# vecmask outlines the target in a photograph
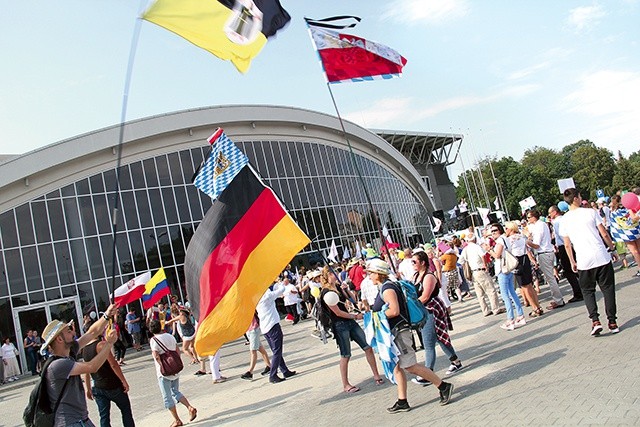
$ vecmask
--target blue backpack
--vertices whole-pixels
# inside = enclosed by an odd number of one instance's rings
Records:
[[[404,298],[409,319],[405,319],[411,329],[421,330],[426,322],[427,316],[427,311],[425,307],[418,298],[416,287],[412,282],[405,280],[400,280],[396,282],[391,282],[402,291]]]

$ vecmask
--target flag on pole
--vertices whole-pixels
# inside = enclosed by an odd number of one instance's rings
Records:
[[[147,272],[132,279],[126,283],[115,289],[113,296],[115,304],[119,307],[121,307],[140,299],[145,291],[145,285],[151,278],[151,272]]]
[[[439,232],[442,225],[442,221],[439,218],[435,217],[433,217],[434,222],[435,226],[432,229],[433,232]]]
[[[362,249],[358,240],[356,240],[355,245],[355,250],[356,252],[355,257],[359,258],[363,256],[362,251]]]
[[[249,163],[248,159],[226,135],[222,129],[218,128],[208,139],[212,147],[211,153],[206,161],[195,177],[194,185],[203,192],[215,200],[224,189],[233,179],[243,167]]]
[[[500,208],[499,200],[497,196],[494,201],[494,204],[495,210],[499,210]]]
[[[328,82],[333,83],[368,81],[376,79],[388,79],[401,76],[402,70],[407,61],[398,52],[387,46],[353,35],[339,32],[334,30],[356,25],[342,26],[325,23],[332,20],[344,19],[344,17],[338,18],[327,18],[323,20],[314,20],[305,18],[313,44],[318,54]]]
[[[345,247],[342,258],[344,260],[349,260],[351,257],[351,255],[348,247]]]
[[[273,36],[289,22],[291,18],[277,0],[157,0],[143,15],[143,19],[156,24],[180,36],[199,47],[204,49],[223,60],[230,60],[242,74],[247,71],[253,58],[261,51],[269,37]]]
[[[192,312],[199,322],[195,340],[196,351],[203,356],[213,355],[225,343],[242,336],[251,322],[256,305],[267,288],[298,252],[311,242],[286,211],[272,190],[264,185],[248,164],[236,176],[213,203],[190,241],[185,258],[185,281]]]
[[[161,298],[170,294],[170,289],[163,268],[160,268],[152,278],[146,283],[144,292],[142,295],[143,308],[147,309],[151,307],[156,303],[161,300]]]
[[[335,243],[335,240],[332,240],[328,256],[327,257],[327,258],[335,263],[337,260],[339,254],[338,253],[337,247]]]
[[[393,243],[392,238],[391,240],[390,234],[388,228],[384,224],[382,231],[383,236],[385,237],[388,243]]]

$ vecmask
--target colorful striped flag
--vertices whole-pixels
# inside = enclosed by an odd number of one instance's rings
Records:
[[[322,20],[306,19],[312,41],[321,61],[328,83],[334,83],[368,81],[376,79],[388,79],[401,76],[402,70],[407,61],[396,51],[387,46],[349,34],[338,32],[327,28],[335,28],[339,29],[343,27],[321,22],[345,18],[339,17]]]
[[[253,58],[262,50],[268,38],[272,36],[292,19],[277,0],[157,0],[143,15],[143,19],[156,24],[180,36],[201,48],[224,60],[230,60],[241,73],[247,72]]]
[[[195,178],[194,185],[203,192],[215,200],[218,196],[244,166],[248,164],[248,159],[226,135],[220,127],[207,139],[212,147],[211,153]]]
[[[272,190],[264,185],[248,164],[242,169],[214,202],[191,239],[185,257],[185,277],[187,293],[192,312],[199,322],[195,343],[196,350],[200,356],[213,355],[225,343],[242,336],[253,318],[255,308],[260,298],[268,287],[296,254],[310,242],[283,207]]]
[[[147,309],[151,307],[163,297],[169,295],[170,291],[164,270],[161,267],[152,278],[146,283],[144,292],[142,295],[143,308]]]

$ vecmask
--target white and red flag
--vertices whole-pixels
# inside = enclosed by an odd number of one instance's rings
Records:
[[[117,288],[114,292],[114,301],[117,306],[121,307],[127,304],[129,304],[141,298],[145,290],[145,285],[151,278],[151,272],[147,272],[134,278]]]
[[[352,27],[356,24],[341,26],[327,23],[327,22],[349,18],[354,18],[359,21],[358,17],[336,17],[320,20],[306,19],[313,43],[319,55],[328,83],[368,81],[375,79],[388,79],[400,76],[407,60],[392,48],[357,36],[333,30]]]

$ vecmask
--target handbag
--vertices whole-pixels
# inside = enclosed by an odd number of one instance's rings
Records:
[[[501,263],[501,273],[508,274],[514,272],[518,268],[519,264],[518,259],[508,251],[505,246],[502,254]]]
[[[162,376],[170,376],[175,375],[182,371],[184,366],[179,352],[175,350],[169,350],[154,336],[153,338],[156,342],[161,348],[165,352],[160,354],[159,353],[160,363],[160,371]]]
[[[468,261],[462,264],[462,266],[463,274],[466,280],[471,281],[472,279],[473,274],[473,270],[472,270],[469,262]]]

